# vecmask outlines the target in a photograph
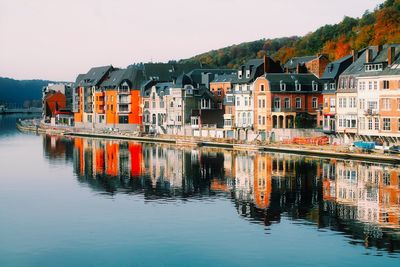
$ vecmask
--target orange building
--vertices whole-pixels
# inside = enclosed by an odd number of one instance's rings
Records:
[[[236,75],[234,74],[223,74],[225,75],[220,75],[213,80],[210,84],[210,90],[213,94],[216,102],[218,106],[218,108],[223,109],[225,96],[226,96],[226,93],[232,89],[232,81]]]

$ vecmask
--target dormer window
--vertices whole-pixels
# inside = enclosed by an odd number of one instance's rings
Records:
[[[282,91],[286,91],[286,85],[281,79],[280,84],[280,90]]]
[[[314,81],[312,81],[312,90],[314,91],[318,91],[318,83]]]
[[[328,90],[328,83],[324,83],[324,90]]]
[[[378,71],[382,71],[383,69],[383,64],[381,63],[379,64],[371,64],[365,65],[365,71],[367,72]]]
[[[239,70],[238,73],[238,78],[241,79],[242,77],[242,70]]]
[[[331,83],[330,85],[330,89],[333,90],[337,89],[336,88],[335,83]]]
[[[297,91],[301,91],[301,85],[296,79],[295,84],[295,90]]]
[[[250,70],[246,70],[246,78],[250,78]]]

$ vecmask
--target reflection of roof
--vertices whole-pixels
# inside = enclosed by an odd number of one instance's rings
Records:
[[[268,81],[270,85],[271,91],[276,92],[283,92],[281,93],[290,92],[296,92],[300,93],[309,92],[313,92],[312,84],[315,83],[319,86],[317,91],[321,92],[322,86],[321,80],[320,80],[313,74],[276,74],[266,73],[265,77]],[[295,87],[296,82],[301,85],[301,91],[295,91]],[[281,83],[286,85],[285,91],[281,91],[280,87]]]

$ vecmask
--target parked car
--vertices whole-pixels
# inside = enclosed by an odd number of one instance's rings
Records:
[[[395,146],[391,146],[388,151],[390,152],[388,153],[399,154],[400,154],[400,145],[393,145]]]
[[[379,141],[375,141],[375,148],[373,149],[383,151],[385,153],[389,151],[389,146],[385,146],[383,142]]]

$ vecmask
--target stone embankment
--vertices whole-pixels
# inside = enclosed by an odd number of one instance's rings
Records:
[[[17,121],[17,128],[22,131],[27,132],[31,132],[63,135],[67,136],[99,138],[106,139],[132,140],[142,142],[167,143],[175,144],[179,146],[206,147],[215,147],[227,149],[250,151],[256,151],[273,152],[297,154],[329,158],[337,158],[353,160],[360,160],[376,162],[384,162],[394,164],[400,164],[400,157],[397,155],[385,154],[381,151],[376,151],[369,153],[364,153],[360,151],[351,152],[347,146],[343,146],[323,145],[319,146],[313,145],[301,145],[277,143],[243,143],[236,140],[216,138],[206,138],[182,136],[170,135],[142,135],[138,133],[108,130],[88,130],[78,129],[71,127],[57,127],[44,125],[37,121],[33,120]]]

